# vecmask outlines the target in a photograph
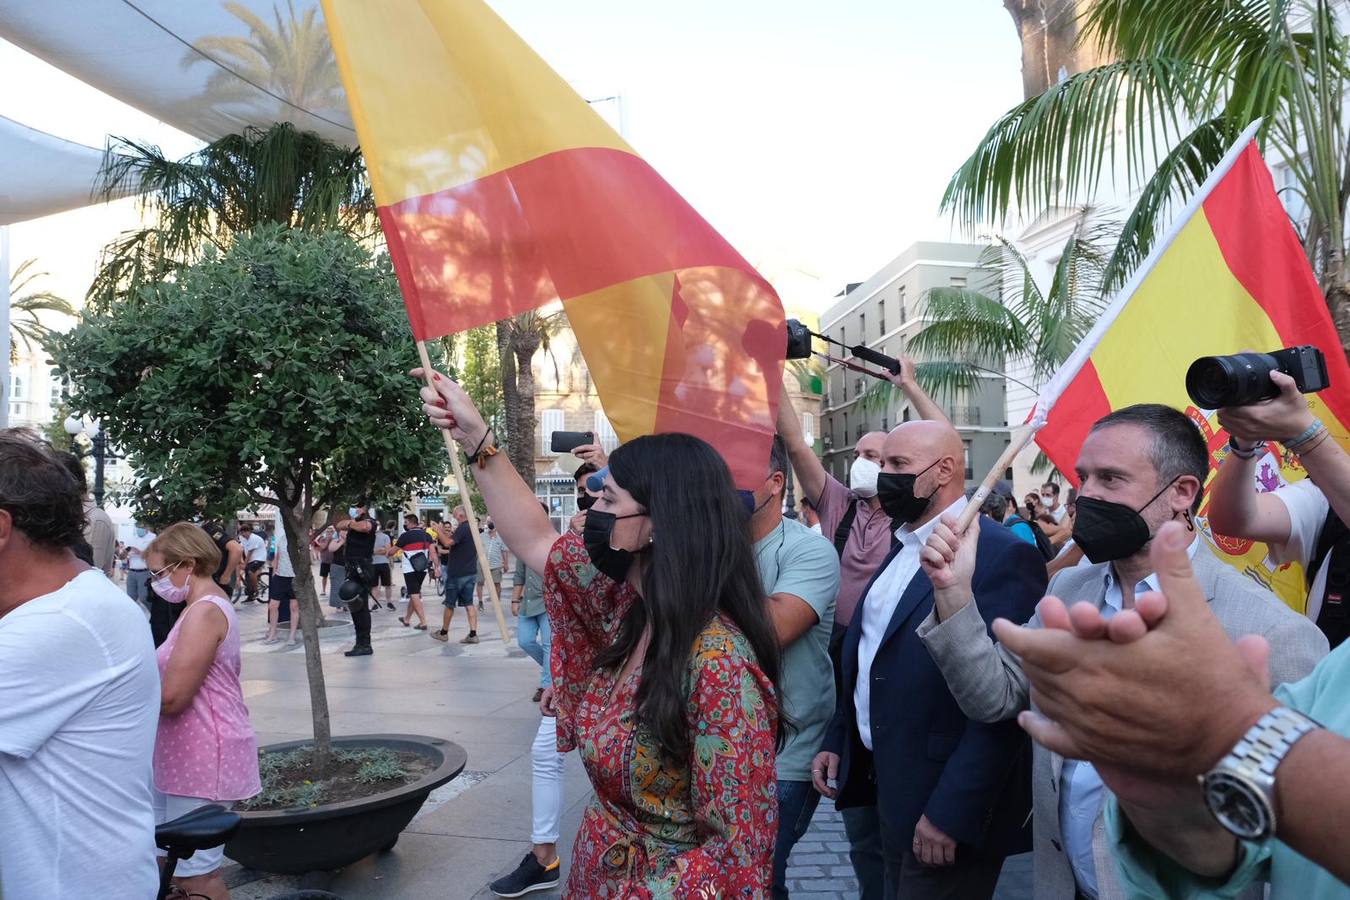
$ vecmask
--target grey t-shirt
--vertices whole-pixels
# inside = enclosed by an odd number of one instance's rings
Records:
[[[783,709],[797,727],[777,758],[777,779],[787,781],[811,781],[810,764],[819,750],[826,728],[834,712],[835,691],[833,669],[828,651],[840,578],[839,559],[831,542],[795,520],[783,519],[779,527],[754,544],[758,568],[766,594],[790,594],[804,600],[817,614],[819,621],[783,651],[781,685]]]
[[[531,617],[545,614],[546,610],[543,594],[543,577],[532,570],[527,568],[522,560],[518,558],[516,562],[513,583],[524,587],[520,612],[522,616]]]

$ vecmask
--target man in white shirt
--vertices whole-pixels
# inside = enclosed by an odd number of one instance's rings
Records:
[[[1006,855],[1027,849],[1029,744],[1014,721],[983,724],[966,718],[915,630],[934,605],[933,585],[920,567],[920,551],[942,514],[958,516],[965,507],[963,443],[947,422],[915,421],[899,426],[885,438],[876,495],[895,526],[895,547],[865,590],[842,644],[843,699],[811,768],[816,787],[842,809],[875,806],[884,865],[885,897],[991,897]],[[990,601],[982,614],[1024,623],[1045,591],[1046,571],[1038,550],[992,521],[979,535],[981,563],[974,577]]]
[[[286,647],[295,647],[299,616],[299,608],[293,585],[295,572],[289,555],[288,544],[280,513],[277,513],[275,526],[276,550],[272,565],[272,572],[269,582],[268,613],[268,631],[264,644],[273,644],[279,641],[277,633],[280,624],[289,624],[289,636]]]
[[[126,592],[132,599],[148,607],[148,589],[150,581],[150,574],[145,559],[145,550],[156,537],[155,533],[149,530],[144,523],[137,521],[135,525],[134,531],[125,543],[125,550],[128,566]]]
[[[253,602],[258,600],[259,574],[267,564],[267,542],[254,532],[252,525],[248,523],[242,523],[238,530],[238,540],[243,552],[241,560],[241,573],[245,579],[246,598],[244,602]]]
[[[1067,507],[1060,502],[1060,486],[1052,482],[1046,482],[1041,489],[1040,496],[1046,512],[1052,517],[1057,525],[1062,523],[1067,512]]]
[[[100,573],[79,561],[69,548],[83,533],[83,502],[74,479],[51,450],[20,430],[0,430],[0,836],[0,894],[8,900],[49,900],[76,896],[138,900],[155,896],[158,878],[154,857],[151,767],[160,706],[160,686],[152,642],[143,615]]]
[[[1350,572],[1350,537],[1344,525],[1350,521],[1350,457],[1314,414],[1290,377],[1276,371],[1270,377],[1282,391],[1279,397],[1257,404],[1219,410],[1219,421],[1230,433],[1229,449],[1212,486],[1210,524],[1215,531],[1226,536],[1268,543],[1275,563],[1299,563],[1310,586],[1305,613],[1325,632],[1333,649],[1350,634],[1350,586],[1344,583]],[[1302,481],[1280,486],[1280,453],[1268,444],[1277,441],[1296,454],[1308,474]],[[1334,568],[1337,582],[1328,592],[1328,575]]]

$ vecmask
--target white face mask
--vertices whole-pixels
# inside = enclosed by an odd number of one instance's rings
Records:
[[[1050,507],[1054,505],[1055,499],[1054,495],[1050,494],[1041,494],[1041,499],[1045,506]]]
[[[861,497],[868,498],[876,496],[878,477],[880,473],[880,465],[863,457],[859,457],[853,462],[849,476],[850,488]]]

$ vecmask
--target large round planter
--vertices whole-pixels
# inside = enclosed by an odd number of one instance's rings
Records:
[[[277,811],[241,811],[243,822],[238,834],[225,846],[226,856],[254,870],[293,875],[341,868],[375,852],[392,847],[432,790],[455,778],[464,768],[468,757],[461,746],[444,739],[418,735],[384,734],[334,737],[333,748],[353,749],[378,747],[418,753],[433,760],[436,768],[419,780],[362,799],[322,805],[312,808]],[[285,751],[313,743],[305,740],[266,745],[267,752]]]

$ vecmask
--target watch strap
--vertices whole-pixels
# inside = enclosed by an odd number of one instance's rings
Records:
[[[1220,764],[1225,764],[1243,774],[1258,775],[1273,779],[1276,769],[1294,743],[1308,733],[1320,727],[1316,721],[1298,712],[1283,706],[1278,706],[1268,712],[1246,732]]]
[[[1241,459],[1247,460],[1252,459],[1264,453],[1266,449],[1267,443],[1263,441],[1258,442],[1250,448],[1243,448],[1239,443],[1235,436],[1230,435],[1228,442],[1228,448],[1233,455]]]

